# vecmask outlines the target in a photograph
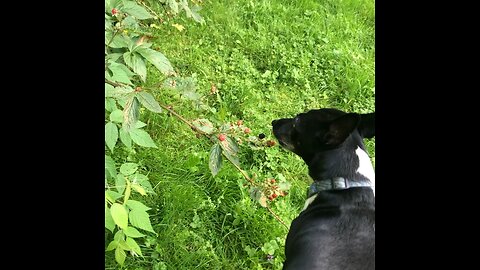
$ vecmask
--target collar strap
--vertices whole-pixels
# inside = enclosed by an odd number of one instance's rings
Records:
[[[307,198],[311,197],[319,192],[329,190],[340,190],[347,189],[353,187],[371,187],[370,181],[353,181],[346,178],[340,177],[334,177],[336,178],[322,180],[313,182],[308,189]]]

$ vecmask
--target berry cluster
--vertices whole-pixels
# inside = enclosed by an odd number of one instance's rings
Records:
[[[271,202],[279,196],[283,196],[282,197],[287,195],[287,192],[280,190],[276,180],[273,178],[269,178],[271,179],[266,179],[266,180],[263,184],[264,188],[264,192],[267,197]]]

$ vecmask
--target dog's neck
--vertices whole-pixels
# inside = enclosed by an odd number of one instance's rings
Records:
[[[369,182],[374,195],[375,195],[375,173],[372,164],[368,155],[364,149],[363,144],[358,144],[356,145],[345,145],[339,148],[328,151],[322,152],[316,155],[307,163],[309,168],[309,174],[315,182],[326,181],[331,181],[331,179],[340,178],[348,179],[348,181],[362,183]],[[308,206],[317,196],[317,194],[307,198],[304,208],[304,211]]]

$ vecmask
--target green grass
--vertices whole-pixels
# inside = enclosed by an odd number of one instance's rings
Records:
[[[177,71],[183,76],[197,76],[197,92],[206,97],[202,100],[217,112],[201,112],[193,110],[189,102],[183,101],[162,90],[154,93],[158,100],[173,105],[175,110],[188,119],[205,117],[219,123],[241,119],[255,134],[264,133],[272,140],[270,123],[273,119],[290,116],[315,108],[332,107],[361,113],[375,111],[375,29],[374,0],[308,0],[286,1],[279,0],[237,1],[204,1],[200,13],[207,21],[203,26],[181,16],[166,21],[153,40],[154,46],[168,57]],[[125,269],[280,269],[284,256],[284,242],[287,230],[264,209],[251,200],[243,178],[230,164],[226,164],[215,178],[211,176],[208,166],[208,155],[211,145],[208,141],[196,138],[186,125],[169,115],[142,112],[141,119],[148,123],[147,130],[158,145],[158,149],[138,148],[135,158],[148,173],[157,195],[143,199],[150,209],[153,228],[158,234],[140,243],[145,258],[127,257]],[[306,188],[310,182],[306,167],[300,158],[277,147],[255,151],[244,148],[241,157],[242,168],[263,177],[276,177],[282,173],[292,185],[289,195],[276,201],[271,207],[288,225],[303,207]],[[274,239],[278,244],[273,261],[268,261],[262,247]],[[155,85],[163,78],[150,67],[147,85]],[[117,269],[112,252],[106,252],[106,269]],[[366,144],[373,161],[375,141],[371,140]],[[185,31],[181,32],[171,26],[174,22],[185,26]],[[215,84],[220,95],[210,95],[211,84]]]

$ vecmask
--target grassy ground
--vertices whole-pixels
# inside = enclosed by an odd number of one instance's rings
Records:
[[[197,76],[197,91],[205,97],[204,102],[217,111],[204,113],[193,110],[191,104],[181,100],[164,91],[154,93],[158,100],[173,105],[175,110],[189,119],[204,117],[219,122],[235,121],[242,118],[255,134],[264,133],[272,140],[270,123],[273,119],[291,116],[314,108],[335,107],[348,111],[363,112],[374,111],[375,99],[375,20],[373,0],[303,0],[293,1],[271,0],[203,1],[201,13],[207,23],[201,25],[180,16],[167,22],[186,26],[182,33],[173,27],[163,27],[152,41],[169,59],[182,76]],[[167,114],[157,115],[143,112],[141,119],[149,124],[147,129],[160,149],[138,148],[136,158],[147,172],[158,196],[146,198],[146,204],[154,208],[151,212],[153,229],[160,235],[150,237],[142,245],[144,258],[134,259],[127,257],[126,269],[280,269],[284,256],[283,248],[287,230],[264,209],[250,199],[243,177],[228,163],[214,179],[210,174],[208,166],[208,155],[211,145],[208,141],[196,138],[187,126]],[[241,160],[242,167],[249,172],[255,172],[263,177],[278,177],[281,173],[292,185],[289,195],[276,201],[272,207],[287,224],[298,214],[304,203],[306,187],[311,183],[305,166],[299,158],[275,146],[258,150],[243,149]],[[154,86],[162,78],[150,68],[148,84]],[[117,268],[111,252],[106,254],[106,269]],[[374,140],[366,143],[374,162]],[[266,259],[266,249],[274,249],[274,259]],[[219,95],[209,95],[212,83],[218,88]]]

